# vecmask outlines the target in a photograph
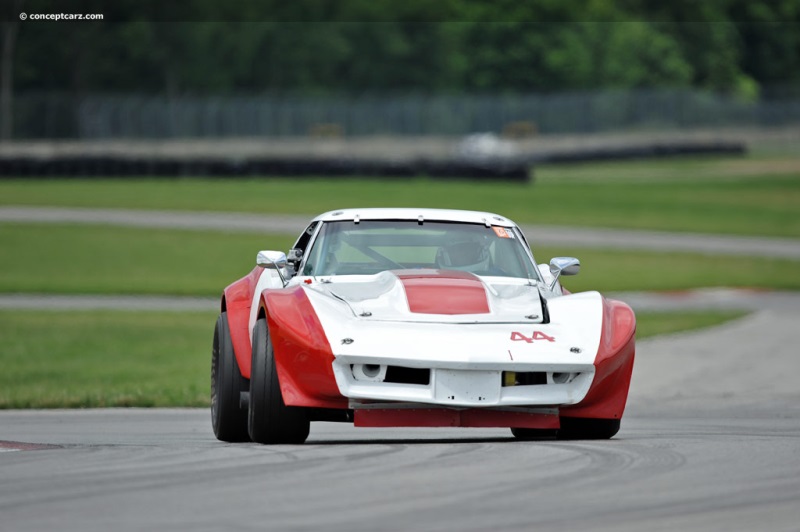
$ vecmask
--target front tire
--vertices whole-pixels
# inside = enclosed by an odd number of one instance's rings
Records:
[[[310,424],[306,413],[301,407],[287,407],[283,400],[278,379],[273,347],[265,318],[260,318],[256,323],[253,332],[248,429],[252,441],[264,444],[301,444],[308,438]]]
[[[248,381],[241,374],[234,352],[226,312],[222,312],[218,318],[215,328],[212,352],[211,387],[211,410],[212,426],[215,436],[222,441],[232,442],[249,441],[249,437],[247,429],[247,410],[240,407],[240,393],[248,390]]]
[[[561,427],[557,433],[557,438],[561,440],[590,440],[609,439],[616,435],[620,428],[620,419],[603,419],[563,417],[560,420]]]

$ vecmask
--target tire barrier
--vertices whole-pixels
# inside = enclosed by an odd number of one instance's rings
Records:
[[[686,141],[684,142],[657,142],[631,146],[584,148],[577,150],[544,152],[528,158],[529,163],[557,163],[584,162],[612,160],[660,158],[678,156],[705,155],[743,155],[747,152],[745,142],[727,141],[715,141],[711,142],[697,141]]]
[[[8,178],[19,177],[84,177],[205,176],[209,177],[232,176],[289,176],[293,177],[342,176],[378,177],[383,178],[425,176],[443,179],[494,179],[507,181],[524,182],[529,181],[529,168],[527,162],[520,160],[492,159],[477,161],[453,160],[426,161],[422,160],[396,161],[341,159],[278,158],[227,159],[191,158],[135,158],[116,156],[72,156],[43,158],[25,157],[0,157],[0,176]]]
[[[389,178],[402,178],[425,176],[435,179],[455,179],[496,180],[525,183],[533,180],[533,168],[539,164],[657,158],[683,155],[744,154],[747,148],[743,142],[686,140],[663,142],[657,141],[623,145],[579,146],[557,149],[547,149],[501,156],[464,156],[436,159],[424,159],[411,157],[370,159],[348,157],[280,156],[263,157],[247,155],[222,157],[218,156],[168,156],[157,154],[150,155],[79,153],[41,156],[15,154],[12,149],[0,153],[0,178],[103,177],[140,177],[155,176],[174,177],[275,176],[308,177],[346,176]]]

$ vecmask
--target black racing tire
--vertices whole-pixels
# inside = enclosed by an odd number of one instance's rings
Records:
[[[300,407],[286,407],[282,396],[275,361],[273,348],[266,320],[262,318],[256,322],[253,332],[248,429],[252,441],[264,444],[301,444],[308,438],[310,423],[305,410]]]
[[[242,376],[234,352],[226,312],[222,312],[216,321],[212,351],[211,386],[211,410],[212,426],[215,436],[222,441],[233,442],[250,441],[247,426],[247,409],[240,406],[240,400],[241,392],[246,392],[249,387],[248,380]]]
[[[516,439],[524,441],[530,441],[550,439],[554,439],[556,435],[556,429],[542,429],[520,428],[511,428],[511,432]]]
[[[561,427],[557,433],[557,438],[561,440],[590,440],[609,439],[616,435],[620,428],[620,419],[604,419],[582,418],[562,417],[560,420]]]

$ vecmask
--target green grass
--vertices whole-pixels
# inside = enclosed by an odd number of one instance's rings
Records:
[[[294,237],[267,235],[75,225],[0,224],[0,292],[26,292],[41,293],[218,295],[225,286],[249,272],[255,265],[255,254],[262,249],[288,250]],[[565,278],[564,283],[572,290],[677,290],[711,286],[737,286],[779,289],[800,289],[799,261],[740,257],[718,257],[695,254],[630,251],[603,251],[574,248],[535,248],[537,260],[545,263],[553,256],[574,255],[581,259],[582,271],[577,277]]]
[[[636,314],[637,320],[637,327],[636,338],[641,339],[660,335],[695,330],[715,326],[745,316],[748,312],[732,311],[692,311],[690,312],[640,312]]]
[[[707,287],[741,287],[784,290],[800,290],[800,261],[780,259],[748,257],[729,257],[688,253],[637,251],[599,250],[545,247],[535,250],[536,260],[541,263],[547,263],[553,256],[577,256],[581,262],[581,270],[579,276],[562,278],[563,284],[573,291],[598,290],[602,292],[630,290],[657,291],[684,290]]]
[[[208,406],[210,390],[210,353],[216,314],[210,313],[105,312],[66,312],[0,311],[0,337],[4,338],[0,354],[0,408],[155,407]],[[733,312],[697,313],[677,313],[638,314],[637,338],[714,325],[741,316]]]
[[[0,312],[0,336],[5,341],[0,356],[0,408],[32,408],[134,406],[204,406],[209,404],[210,356],[215,313],[53,312]]]
[[[0,292],[35,292],[100,294],[105,293],[194,295],[218,295],[226,285],[245,275],[255,267],[256,252],[265,249],[288,249],[295,240],[291,237],[267,235],[93,226],[28,225],[0,224]]]
[[[446,182],[421,178],[392,180],[343,178],[179,179],[3,180],[0,184],[0,204],[182,210],[305,214],[311,216],[328,210],[347,207],[397,207],[408,206],[454,208],[494,211],[510,217],[519,223],[531,223],[715,233],[800,237],[800,159],[783,157],[771,158],[716,158],[572,164],[537,167],[535,183],[523,184],[496,182]]]

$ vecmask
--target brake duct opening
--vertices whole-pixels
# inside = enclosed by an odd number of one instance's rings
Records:
[[[358,381],[373,382],[380,382],[404,384],[419,385],[429,385],[431,370],[428,368],[414,368],[390,365],[366,364],[352,364],[351,369],[354,379]]]

